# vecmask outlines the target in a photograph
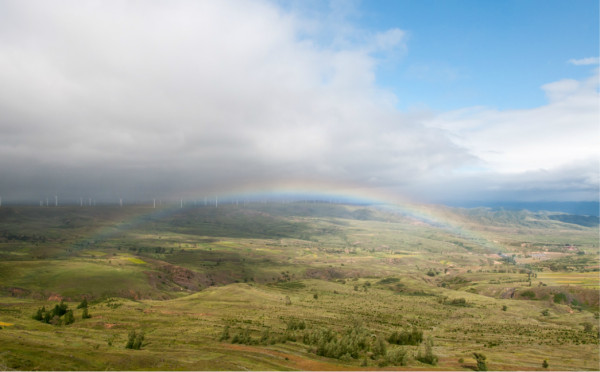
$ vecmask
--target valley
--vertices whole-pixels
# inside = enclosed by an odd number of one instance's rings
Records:
[[[189,207],[108,206],[43,208],[39,207],[0,207],[0,369],[29,370],[482,370],[598,370],[599,267],[598,227],[587,219],[567,218],[557,213],[453,208],[429,205],[427,219],[418,218],[398,208],[307,202]],[[51,309],[65,305],[65,315]]]

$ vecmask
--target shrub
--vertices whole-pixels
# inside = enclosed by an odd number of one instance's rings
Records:
[[[541,311],[541,314],[544,316],[549,316],[549,309],[543,309],[545,310]]]
[[[88,312],[88,308],[86,306],[84,309],[83,307],[82,318],[83,319],[91,318],[91,316]]]
[[[229,329],[229,325],[226,325],[223,330],[220,336],[219,341],[222,341],[227,340],[230,338]]]
[[[437,356],[433,354],[433,342],[431,338],[430,338],[426,341],[425,345],[425,349],[423,353],[422,350],[419,350],[416,359],[420,361],[421,362],[432,365],[436,365],[438,360]]]
[[[462,298],[459,298],[451,300],[448,304],[455,306],[467,306],[467,304],[466,299]]]
[[[74,317],[73,312],[72,310],[68,310],[65,314],[64,319],[64,324],[67,325],[74,323]]]
[[[502,311],[507,311],[507,306],[505,305],[502,306]]]
[[[395,331],[389,336],[387,340],[390,344],[405,345],[419,345],[423,340],[423,334],[422,330],[418,330],[417,328],[413,328],[412,331],[399,331],[401,332]]]
[[[373,354],[373,356],[379,356],[379,355],[383,356],[387,354],[387,346],[385,342],[384,338],[378,335],[375,339],[371,346],[371,351]]]
[[[45,307],[41,307],[40,309],[39,307],[35,315],[32,317],[34,320],[43,321],[44,317],[45,309]]]
[[[526,290],[520,294],[522,296],[520,297],[525,297],[530,299],[534,299],[536,296],[534,292],[530,290]]]
[[[77,306],[77,309],[81,309],[82,308],[86,309],[88,307],[88,303],[86,298],[84,298],[81,303]]]
[[[473,353],[473,355],[476,361],[477,365],[477,370],[480,371],[487,371],[487,366],[486,359],[487,359],[485,355],[480,353]]]
[[[542,366],[544,369],[548,368],[549,365],[546,359],[545,358],[542,364]]]
[[[396,348],[388,351],[386,355],[386,359],[389,364],[398,366],[396,365],[404,366],[407,364],[408,360],[407,351],[402,348]]]
[[[234,344],[243,344],[250,345],[255,343],[251,336],[250,335],[250,330],[247,328],[243,328],[245,329],[242,329],[236,334],[232,337],[231,343]]]
[[[61,300],[60,304],[55,305],[54,309],[52,310],[54,315],[58,315],[60,317],[66,314],[67,313],[68,305],[64,303],[64,300]]]
[[[554,303],[558,303],[558,304],[562,303],[566,303],[567,301],[567,296],[563,293],[558,293],[554,294],[554,299],[553,297]]]
[[[290,318],[287,322],[287,330],[304,330],[306,327],[306,325],[304,321],[303,320],[299,320],[295,318]]]
[[[134,329],[129,333],[128,338],[128,340],[125,347],[128,349],[138,350],[142,347],[145,336],[143,331],[136,333]]]

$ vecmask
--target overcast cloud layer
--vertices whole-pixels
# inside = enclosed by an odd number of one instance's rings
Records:
[[[284,11],[269,2],[252,1],[136,2],[0,1],[0,197],[37,200],[56,193],[73,198],[92,196],[100,198],[127,197],[140,199],[197,192],[220,193],[247,184],[277,185],[290,180],[307,180],[382,188],[426,200],[440,201],[444,198],[594,200],[598,198],[598,71],[586,81],[564,80],[542,86],[548,97],[548,105],[528,110],[501,111],[477,107],[439,114],[431,111],[401,112],[395,108],[396,97],[375,85],[377,62],[388,54],[410,53],[405,30],[391,29],[372,34],[340,21],[339,26]],[[569,62],[590,69],[599,62],[596,56]],[[337,29],[333,38],[321,37]]]

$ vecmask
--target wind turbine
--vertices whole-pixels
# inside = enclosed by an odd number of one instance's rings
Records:
[[[216,196],[215,199],[215,208],[218,208],[218,196]]]
[[[156,199],[153,199],[153,207],[155,210],[156,206]]]
[[[83,199],[84,198],[80,197],[80,207],[83,207]]]
[[[58,197],[59,196],[55,195],[55,207],[59,206],[58,205]]]
[[[123,206],[123,202],[121,197],[119,200],[120,206],[121,208]]]

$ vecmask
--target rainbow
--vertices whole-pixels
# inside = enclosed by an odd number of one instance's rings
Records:
[[[455,235],[495,252],[503,250],[501,246],[485,238],[478,232],[468,228],[456,221],[445,207],[416,202],[386,189],[342,184],[307,181],[303,180],[274,184],[245,184],[240,187],[233,187],[228,190],[223,190],[208,192],[196,190],[191,190],[181,193],[185,208],[191,208],[195,206],[204,206],[206,199],[210,205],[215,205],[216,201],[221,204],[229,204],[241,202],[274,201],[299,201],[306,200],[373,206],[392,213],[415,219],[435,227],[443,229]],[[103,240],[121,232],[126,231],[142,224],[150,217],[164,217],[176,213],[182,209],[178,201],[171,200],[168,207],[154,209],[151,202],[148,208],[141,208],[139,213],[115,226],[105,227],[96,232],[94,236],[83,240]]]
[[[318,181],[296,180],[291,180],[286,182],[262,184],[246,184],[217,192],[212,192],[212,197],[229,203],[246,200],[251,201],[271,200],[286,201],[292,201],[309,200],[375,206],[390,212],[409,217],[450,232],[467,240],[496,252],[503,250],[502,246],[484,237],[480,233],[465,226],[456,220],[448,210],[442,206],[428,204],[412,200],[388,189],[377,187],[368,187],[346,183],[338,183]],[[188,200],[203,200],[207,196],[196,190],[190,190],[184,193]]]

